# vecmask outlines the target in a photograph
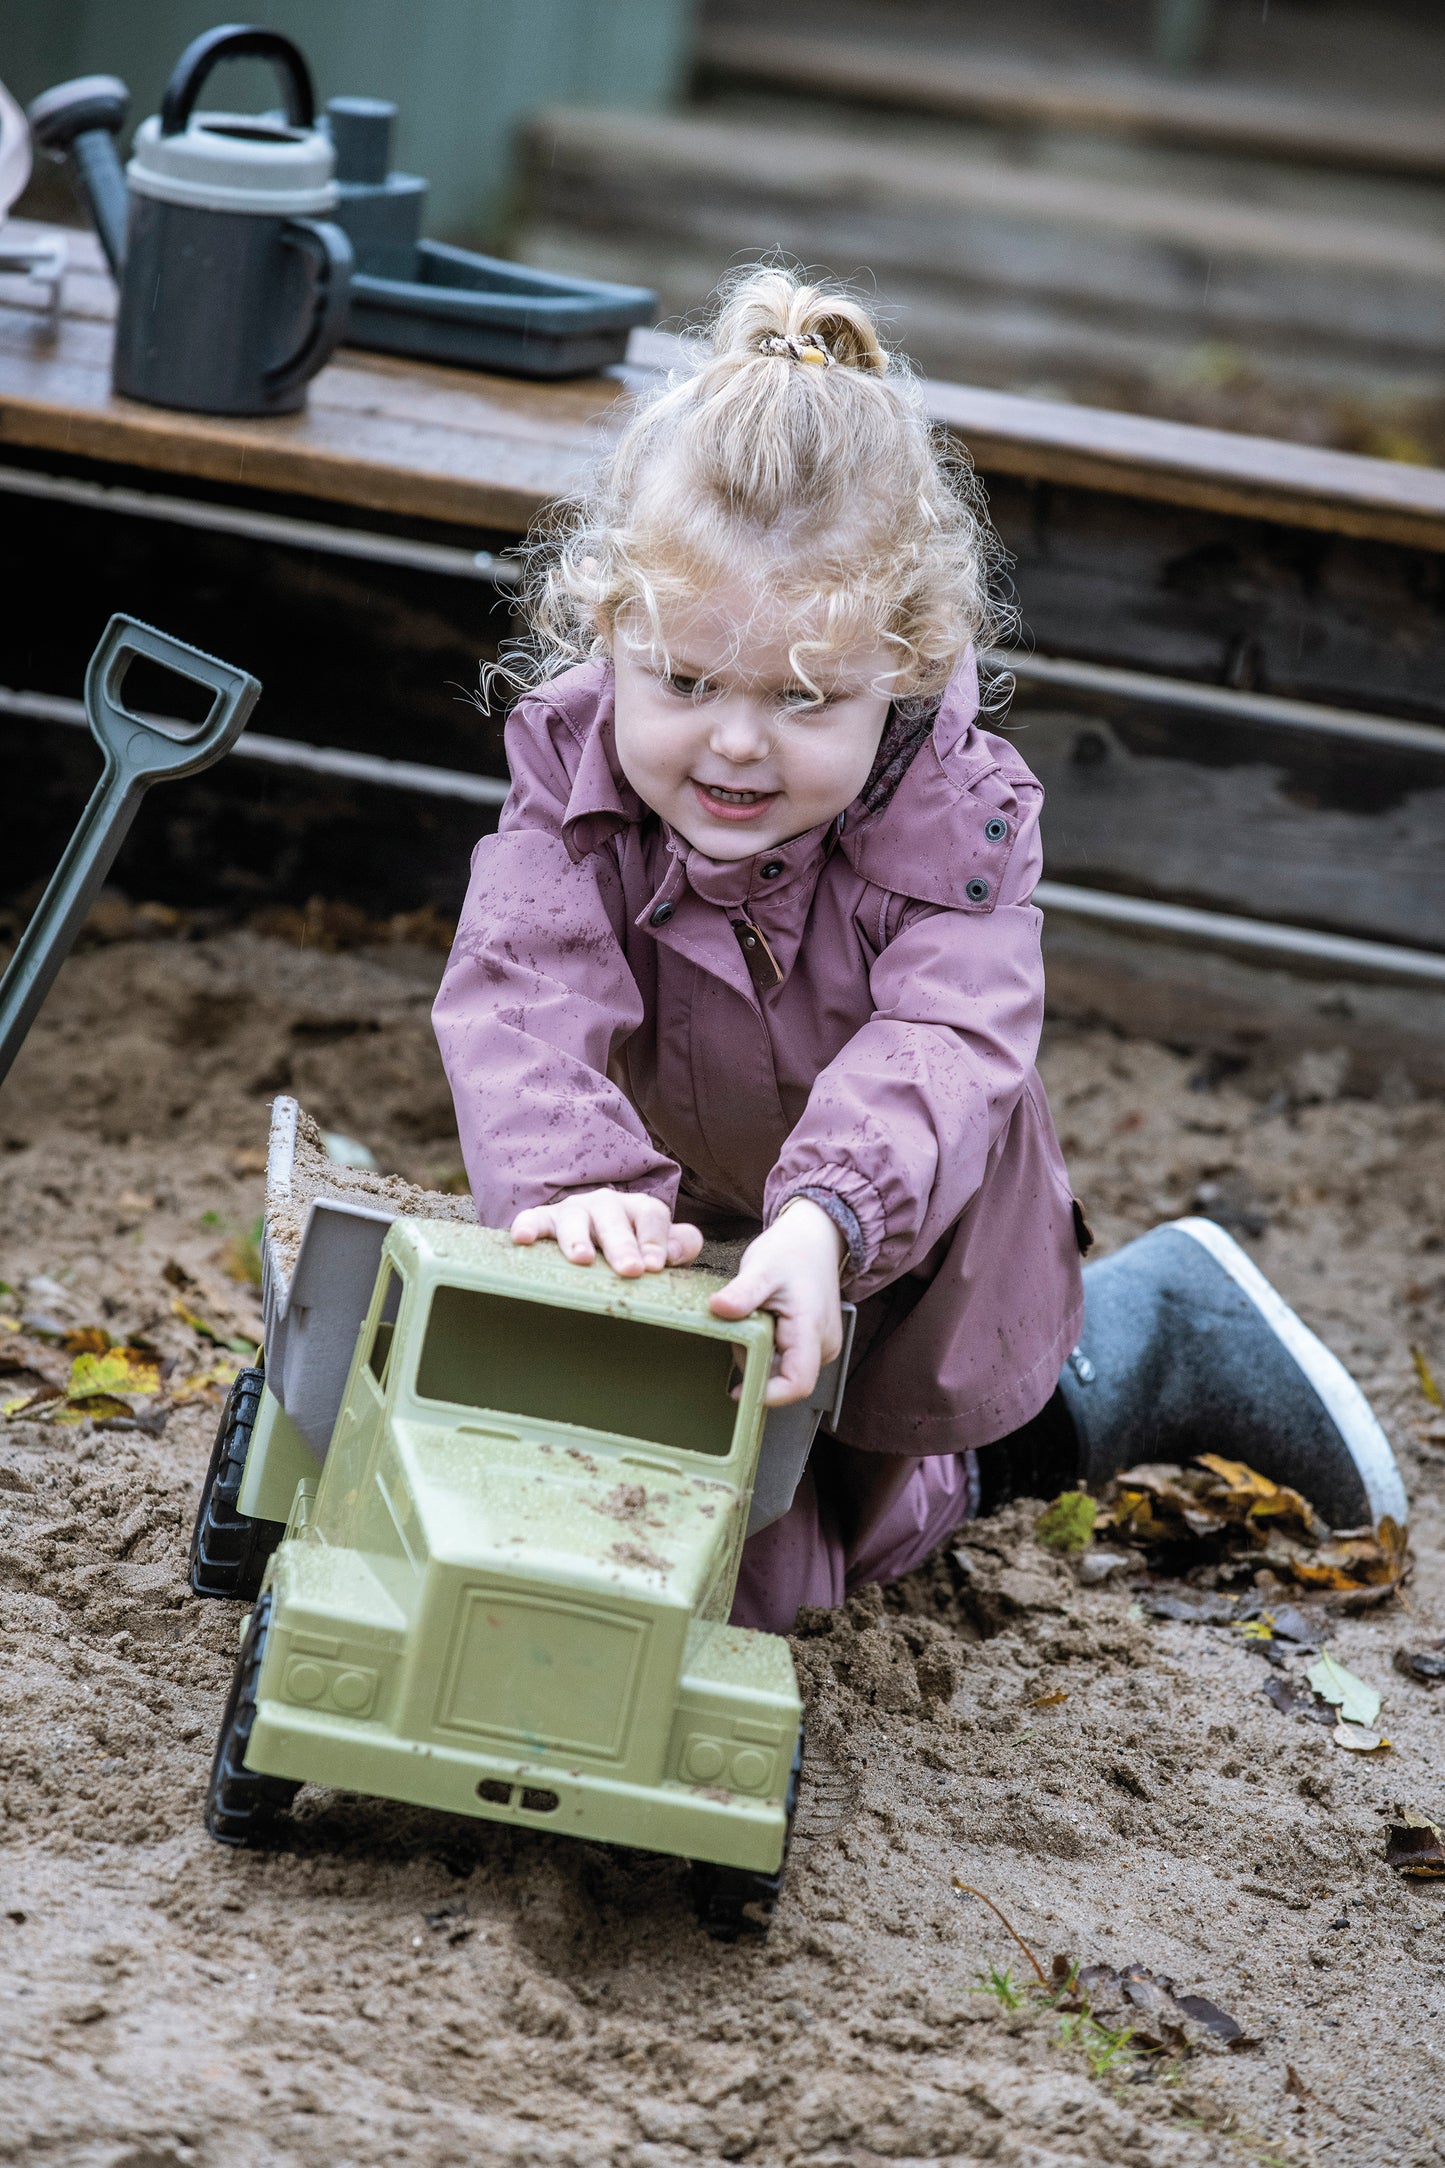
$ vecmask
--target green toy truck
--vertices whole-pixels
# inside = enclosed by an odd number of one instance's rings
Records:
[[[223,1416],[192,1542],[192,1582],[201,1593],[253,1596],[208,1787],[206,1825],[224,1843],[256,1842],[305,1781],[689,1859],[701,1920],[719,1939],[765,1928],[781,1885],[801,1758],[801,1703],[786,1642],[728,1624],[743,1539],[760,1511],[756,1491],[772,1320],[719,1321],[706,1308],[719,1276],[687,1269],[626,1281],[476,1225],[464,1200],[413,1196],[450,1217],[412,1216],[318,1156],[314,1128],[284,1099],[273,1120],[265,1249],[266,1365],[238,1378]],[[842,1366],[836,1364],[809,1407],[773,1412],[762,1518],[784,1510]]]

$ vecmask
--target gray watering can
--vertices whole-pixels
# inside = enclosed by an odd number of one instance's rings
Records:
[[[260,415],[295,411],[304,404],[307,384],[330,356],[346,330],[353,256],[348,235],[327,216],[338,202],[332,139],[315,125],[314,89],[305,59],[292,40],[270,29],[226,24],[193,40],[175,66],[158,113],[141,124],[123,174],[116,144],[129,105],[127,87],[114,76],[90,76],[61,84],[33,101],[28,115],[35,144],[68,162],[121,290],[112,378],[116,392],[148,403],[216,414]],[[196,110],[203,83],[219,61],[258,57],[276,65],[285,98],[285,117]]]
[[[68,846],[0,981],[0,1083],[4,1080],[53,981],[69,953],[151,783],[197,773],[221,758],[239,738],[262,688],[253,676],[119,613],[111,619],[86,671],[85,703],[91,730],[105,758],[102,773]],[[205,688],[213,695],[206,718],[192,733],[133,712],[123,704],[123,679],[132,661],[142,656]]]

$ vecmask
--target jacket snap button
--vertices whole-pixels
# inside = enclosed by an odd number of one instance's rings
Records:
[[[969,879],[966,885],[966,895],[971,901],[980,902],[987,900],[990,893],[989,884],[980,878]]]
[[[1007,822],[1001,818],[996,817],[991,819],[985,824],[984,834],[987,839],[994,842],[1002,840],[1008,833]]]
[[[771,859],[762,865],[760,869],[761,877],[770,880],[777,878],[783,871],[783,861]]]
[[[650,918],[650,925],[659,926],[668,922],[674,914],[675,906],[672,902],[662,902],[652,912]]]

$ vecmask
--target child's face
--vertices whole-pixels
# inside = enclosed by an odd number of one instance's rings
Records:
[[[868,776],[880,741],[897,667],[884,650],[851,653],[814,670],[824,698],[814,700],[789,662],[789,648],[800,636],[797,616],[771,612],[746,590],[720,590],[666,624],[666,657],[654,650],[640,627],[619,623],[614,642],[616,743],[625,777],[639,796],[693,846],[714,860],[741,860],[832,820],[856,797]]]

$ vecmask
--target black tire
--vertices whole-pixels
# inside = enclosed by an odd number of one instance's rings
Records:
[[[803,1751],[801,1730],[791,1769],[785,1803],[786,1823],[783,1857],[773,1874],[703,1862],[692,1862],[692,1886],[697,1918],[708,1935],[716,1941],[731,1943],[745,1937],[759,1940],[766,1936],[784,1884],[797,1807]]]
[[[208,1833],[219,1842],[235,1846],[257,1845],[263,1840],[295,1798],[299,1782],[254,1773],[244,1766],[256,1712],[256,1686],[265,1648],[273,1600],[269,1590],[257,1602],[250,1619],[229,1692],[207,1790],[204,1815]]]
[[[198,1508],[190,1549],[190,1579],[193,1590],[201,1596],[251,1599],[258,1593],[268,1560],[283,1536],[284,1524],[250,1517],[238,1511],[237,1500],[264,1384],[264,1370],[258,1367],[243,1369],[233,1383],[223,1409]]]

